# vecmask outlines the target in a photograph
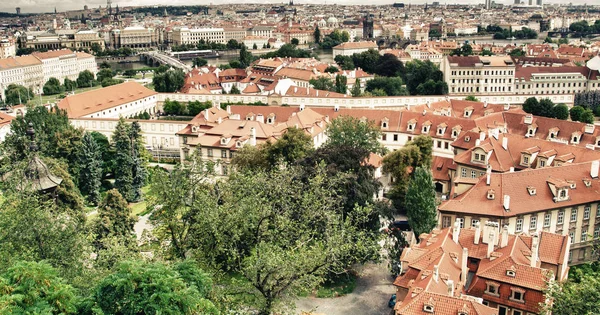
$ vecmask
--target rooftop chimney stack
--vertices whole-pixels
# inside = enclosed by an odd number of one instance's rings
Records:
[[[503,200],[504,198],[503,202],[503,206],[505,211],[511,210],[510,209],[510,196],[508,195],[504,195]]]
[[[231,106],[229,105],[228,104],[226,108],[228,115],[231,115],[232,114],[231,110]]]
[[[492,169],[491,165],[488,164],[486,168],[486,183],[488,187],[491,183],[491,173]]]
[[[256,146],[256,131],[254,127],[251,127],[250,132],[251,132],[250,145],[255,146]]]
[[[507,246],[508,244],[508,239],[509,235],[508,230],[508,225],[504,225],[502,231],[502,235],[500,247],[503,248]]]
[[[524,123],[527,124],[531,124],[533,119],[533,115],[531,114],[526,114],[524,118]]]
[[[481,235],[481,230],[480,223],[478,222],[475,223],[475,228],[474,243],[475,245],[479,244],[480,239]]]
[[[536,267],[536,265],[538,258],[539,237],[539,236],[537,232],[532,235],[532,244],[531,253],[530,266],[532,267]]]
[[[491,256],[491,254],[494,250],[494,242],[492,241],[488,241],[487,248],[486,258],[490,258]],[[490,233],[489,236],[490,240],[493,240],[495,236],[495,231],[491,230],[493,231],[488,232]]]
[[[505,135],[504,134],[502,141],[502,146],[504,150],[508,150],[508,137]]]
[[[480,141],[481,141],[485,140],[486,134],[485,132],[480,132],[479,136],[481,137],[479,137]]]
[[[464,286],[464,284],[466,284],[468,272],[467,262],[468,260],[468,250],[467,248],[463,248],[463,253],[461,263],[461,280]]]
[[[598,160],[596,160],[592,162],[591,167],[590,174],[591,178],[598,178],[598,175],[600,167],[600,161]]]
[[[454,242],[457,243],[458,243],[458,241],[460,233],[460,226],[458,221],[455,221],[452,231],[452,237]]]
[[[452,280],[447,280],[446,285],[447,283],[448,293],[450,297],[454,296],[454,281]]]
[[[434,265],[433,270],[433,278],[435,282],[438,282],[439,278],[439,267],[438,265]]]

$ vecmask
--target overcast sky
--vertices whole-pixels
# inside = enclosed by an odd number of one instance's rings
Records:
[[[42,12],[49,12],[53,11],[55,7],[60,11],[83,9],[85,3],[91,8],[96,8],[101,5],[106,7],[106,0],[26,0],[0,0],[0,11],[7,12],[15,12],[15,7],[21,7],[21,13]],[[282,3],[282,1],[258,0],[205,0],[201,1],[195,0],[170,0],[168,5],[198,5],[210,3],[214,4],[229,3]],[[369,2],[380,4],[390,4],[395,2],[416,3],[414,4],[437,1],[441,3],[471,3],[484,3],[484,0],[453,0],[449,1],[445,0],[373,0]],[[165,4],[165,0],[112,0],[113,5],[126,6],[137,5],[135,6]],[[344,4],[361,4],[366,2],[362,0],[296,0],[296,4],[307,3],[326,3],[331,4],[335,3]],[[547,3],[565,3],[582,4],[586,3],[591,4],[597,3],[598,0],[547,0]],[[513,0],[496,0],[496,2],[508,4],[513,3]]]

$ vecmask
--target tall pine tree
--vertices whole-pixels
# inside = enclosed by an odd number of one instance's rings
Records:
[[[132,201],[138,201],[142,198],[142,193],[141,189],[144,185],[147,177],[147,174],[144,163],[144,160],[141,154],[144,149],[143,144],[141,138],[141,128],[138,122],[136,121],[132,123],[130,130],[130,137],[132,145],[132,159],[133,163],[132,168]]]
[[[134,245],[135,240],[135,236],[133,228],[136,221],[131,214],[131,210],[128,206],[127,202],[116,189],[113,189],[108,191],[105,197],[98,207],[98,219],[95,224],[96,242],[97,249],[104,247],[103,240],[109,237],[115,237],[122,243],[128,246]]]
[[[432,175],[428,168],[418,167],[415,171],[414,176],[409,183],[405,199],[405,206],[407,213],[409,223],[416,237],[423,233],[429,233],[435,226],[437,222],[437,203],[435,193],[435,188],[433,182]]]
[[[98,144],[90,133],[85,133],[82,139],[82,144],[80,147],[78,159],[79,163],[79,187],[81,192],[87,199],[91,203],[95,205],[100,201],[100,191],[102,172],[102,153]]]
[[[115,173],[115,187],[128,202],[134,200],[133,175],[134,161],[132,151],[133,144],[130,138],[131,130],[130,126],[126,122],[124,118],[120,118],[113,135],[113,139],[115,148],[115,165],[114,169]]]

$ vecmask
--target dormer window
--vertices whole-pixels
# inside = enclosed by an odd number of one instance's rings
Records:
[[[569,188],[574,189],[576,188],[576,183],[573,181],[568,181],[569,185]]]
[[[452,130],[452,137],[455,138],[456,138],[458,134],[457,130]]]
[[[513,278],[517,275],[516,274],[515,270],[512,270],[510,269],[506,271],[506,275],[510,277],[514,277]]]
[[[579,137],[574,135],[572,138],[572,143],[576,143],[575,144],[579,143]]]
[[[495,191],[493,189],[489,189],[491,190],[488,190],[487,195],[487,199],[490,200],[494,200],[495,198]]]
[[[567,197],[567,191],[566,189],[562,189],[560,190],[559,191],[559,199],[566,199]]]
[[[546,166],[546,160],[544,159],[540,159],[539,162],[539,167],[541,168]]]
[[[389,120],[386,118],[385,117],[382,121],[381,126],[381,128],[385,129],[389,128],[388,127]]]
[[[465,140],[463,141],[468,142],[470,141],[470,136],[465,136]]]
[[[529,166],[530,164],[530,155],[526,154],[522,154],[522,156],[521,165],[525,166]]]
[[[427,126],[423,126],[422,129],[422,133],[429,133],[429,130],[430,126],[426,125]]]
[[[408,129],[409,131],[413,131],[415,126],[413,125],[415,124],[408,124]]]
[[[434,307],[431,305],[429,305],[425,304],[423,310],[428,313],[433,313],[434,311]]]
[[[530,196],[532,196],[536,195],[536,188],[532,186],[529,186],[528,185],[527,190]]]

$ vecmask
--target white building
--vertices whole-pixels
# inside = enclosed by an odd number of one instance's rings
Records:
[[[12,57],[16,56],[16,45],[14,41],[10,39],[4,39],[0,40],[0,59]]]
[[[269,37],[261,36],[246,36],[242,42],[248,49],[252,49],[255,45],[257,49],[261,49],[267,45],[269,41]]]
[[[600,79],[597,71],[592,70],[584,66],[580,67],[517,67],[515,77],[515,94],[532,94],[536,95],[553,94],[572,94],[576,93],[596,90],[600,90]]]
[[[410,45],[406,47],[406,52],[410,55],[411,59],[424,61],[428,60],[436,64],[440,64],[444,56],[442,52],[430,47],[417,45]]]
[[[338,55],[351,56],[355,53],[361,53],[369,50],[370,49],[378,50],[378,46],[375,42],[367,41],[361,42],[346,42],[339,45],[333,47],[333,59]]]
[[[443,60],[440,68],[444,75],[444,80],[447,84],[449,88],[449,94],[454,95],[479,95],[510,94],[514,93],[515,65],[511,58],[507,56],[493,56],[489,57],[477,56],[446,56]]]
[[[222,43],[223,44],[227,42],[225,36],[225,32],[223,28],[208,28],[190,29],[186,27],[174,29],[173,34],[173,43],[176,45],[182,45],[197,44],[202,40],[206,42]]]

